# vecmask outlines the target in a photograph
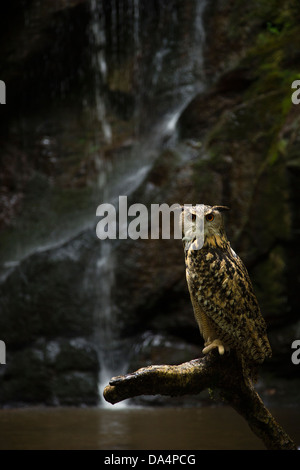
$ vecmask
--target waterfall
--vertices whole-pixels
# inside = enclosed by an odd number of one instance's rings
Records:
[[[97,0],[91,0],[90,4],[92,20],[91,25],[92,41],[94,48],[94,52],[92,56],[93,60],[93,68],[95,71],[95,97],[97,118],[101,124],[105,142],[111,142],[112,136],[111,128],[106,118],[106,107],[102,91],[106,84],[107,72],[107,65],[105,55],[106,36],[104,26],[104,11],[102,2],[97,2]]]
[[[202,18],[205,1],[195,0],[188,6],[179,6],[174,2],[163,1],[157,6],[137,0],[114,0],[110,2],[90,0],[92,61],[95,77],[95,110],[99,127],[96,131],[98,142],[99,202],[115,203],[120,195],[129,196],[142,183],[164,144],[174,145],[176,141],[176,125],[182,111],[190,101],[204,86],[202,49],[204,38]],[[99,386],[99,394],[101,400],[103,388],[111,377],[125,372],[127,364],[121,342],[116,332],[114,313],[114,291],[115,275],[114,246],[111,240],[99,241],[99,257],[95,261],[95,282],[99,291],[98,303],[96,309],[97,327],[95,333],[95,342],[98,349],[100,369]],[[110,108],[111,101],[114,96],[133,97],[133,108],[128,119],[123,120],[127,130],[127,139],[118,146],[119,131]],[[183,43],[177,39],[177,29],[180,25],[179,14],[190,15],[186,22],[187,42]],[[149,29],[157,20],[159,33],[153,31],[153,45],[149,35]],[[111,150],[109,159],[104,153],[107,148]],[[189,24],[190,17],[194,23]]]

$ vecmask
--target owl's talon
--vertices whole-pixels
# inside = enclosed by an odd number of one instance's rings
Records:
[[[215,348],[218,348],[218,351],[220,355],[223,355],[225,351],[226,347],[224,345],[221,340],[216,339],[206,346],[202,351],[205,354],[209,353],[209,352]]]

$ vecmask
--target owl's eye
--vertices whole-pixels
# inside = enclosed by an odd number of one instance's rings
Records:
[[[214,214],[212,213],[210,213],[206,215],[206,220],[210,222],[214,220]]]
[[[193,222],[196,221],[196,214],[192,214],[191,218]]]

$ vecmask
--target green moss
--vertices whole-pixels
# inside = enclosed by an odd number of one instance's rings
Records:
[[[249,31],[253,32],[253,30],[259,31],[261,36],[260,41],[264,35],[266,40],[273,37],[277,38],[298,24],[299,16],[299,5],[297,0],[256,0],[246,3],[242,0],[237,0],[230,16],[230,28],[229,28],[231,37],[237,39],[241,31]]]
[[[265,316],[269,317],[279,317],[282,315],[282,311],[286,311],[287,307],[287,301],[285,281],[285,274],[286,264],[284,251],[282,247],[277,247],[271,251],[268,257],[253,270],[252,274],[255,281],[255,290],[260,302],[261,308]]]
[[[252,160],[252,169],[245,170],[245,177],[254,178],[252,192],[258,190],[257,185],[261,177],[269,167],[274,167],[278,160],[288,158],[288,142],[282,135],[282,130],[293,107],[291,99],[292,92],[291,84],[299,75],[300,50],[290,46],[298,43],[299,31],[298,27],[299,9],[294,0],[282,2],[274,0],[268,2],[257,0],[246,5],[242,2],[237,2],[237,6],[230,15],[229,22],[230,26],[236,23],[229,35],[234,37],[234,31],[243,31],[248,30],[252,32],[251,40],[245,37],[242,57],[237,65],[237,70],[246,70],[252,81],[237,99],[236,105],[223,112],[215,126],[208,133],[205,143],[206,149],[209,153],[211,162],[217,169],[221,167],[225,156],[230,156],[235,167],[239,165],[245,168]]]

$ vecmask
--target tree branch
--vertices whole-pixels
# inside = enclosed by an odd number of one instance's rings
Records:
[[[219,356],[215,350],[203,357],[178,365],[152,365],[123,376],[113,377],[105,388],[103,394],[105,399],[113,404],[132,397],[143,395],[156,395],[179,396],[189,394],[198,394],[208,387],[218,394],[219,398],[232,407],[245,418],[253,432],[263,441],[267,449],[296,450],[297,446],[277,422],[263,403],[260,397],[251,384],[245,381],[239,361],[234,354]]]

